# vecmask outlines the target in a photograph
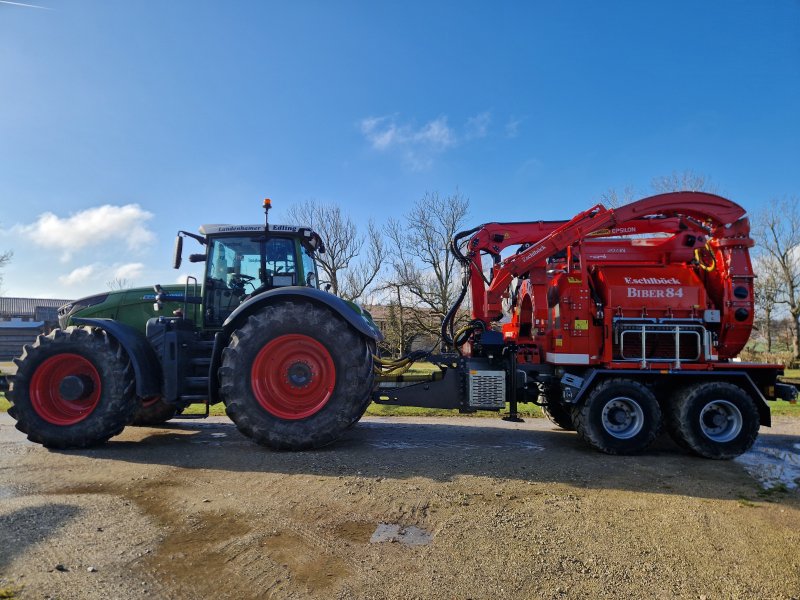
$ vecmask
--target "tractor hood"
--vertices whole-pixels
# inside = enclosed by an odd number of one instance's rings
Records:
[[[74,324],[72,320],[76,318],[107,318],[120,321],[144,333],[147,320],[157,315],[171,315],[172,311],[183,306],[185,290],[184,284],[162,286],[166,295],[162,310],[157,313],[153,307],[156,294],[152,287],[143,287],[109,292],[85,297],[60,307],[58,311],[59,319],[59,324],[62,329]]]

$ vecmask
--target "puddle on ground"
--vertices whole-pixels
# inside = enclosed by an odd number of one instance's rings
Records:
[[[411,546],[428,545],[432,540],[432,534],[422,529],[415,526],[411,526],[403,527],[398,524],[388,524],[380,523],[370,539],[370,543],[396,542]]]
[[[800,444],[794,444],[792,449],[762,445],[758,443],[751,450],[735,459],[740,464],[767,489],[779,486],[784,486],[788,489],[797,489],[800,485]]]

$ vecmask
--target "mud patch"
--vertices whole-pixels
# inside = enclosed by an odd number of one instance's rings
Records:
[[[347,541],[354,543],[368,543],[374,530],[374,523],[354,521],[347,521],[338,525],[335,530],[337,536]]]
[[[345,562],[333,555],[323,552],[295,533],[283,531],[277,533],[262,540],[260,546],[263,552],[275,563],[288,570],[290,577],[307,588],[311,592],[322,590],[331,586],[341,579],[350,575],[349,570]]]

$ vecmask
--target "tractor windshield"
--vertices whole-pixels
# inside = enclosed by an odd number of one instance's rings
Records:
[[[242,301],[247,295],[277,287],[306,284],[298,280],[298,266],[296,262],[295,241],[291,238],[218,237],[210,239],[209,246],[205,286],[206,310],[206,323],[211,326],[221,325],[224,320]]]

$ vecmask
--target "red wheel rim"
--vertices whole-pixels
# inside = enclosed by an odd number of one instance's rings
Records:
[[[260,350],[253,363],[251,374],[251,384],[254,395],[261,406],[270,413],[279,418],[296,420],[308,417],[322,409],[329,400],[335,387],[335,366],[327,348],[315,339],[301,334],[287,334],[278,337],[268,343]]]
[[[81,355],[70,353],[63,353],[49,358],[42,362],[34,373],[30,383],[29,391],[33,408],[42,419],[56,425],[72,425],[85,419],[99,403],[101,392],[101,383],[99,373],[92,363]],[[73,399],[67,399],[62,393],[62,382],[68,377],[79,378],[83,390]]]

